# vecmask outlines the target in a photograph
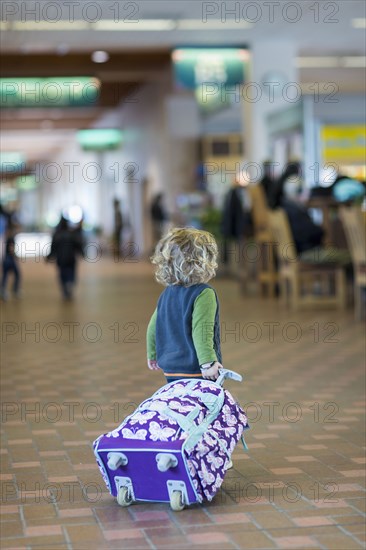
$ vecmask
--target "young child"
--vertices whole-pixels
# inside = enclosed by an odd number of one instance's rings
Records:
[[[191,228],[174,228],[160,240],[151,261],[156,267],[156,280],[167,287],[159,297],[157,307],[152,316],[147,329],[147,349],[148,367],[152,370],[162,369],[168,383],[183,378],[194,379],[202,378],[216,380],[221,366],[219,307],[216,292],[206,283],[216,275],[218,250],[216,242],[210,233]]]

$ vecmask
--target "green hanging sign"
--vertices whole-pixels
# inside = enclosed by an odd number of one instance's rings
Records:
[[[208,113],[228,106],[240,96],[240,85],[245,82],[246,65],[249,58],[248,51],[242,48],[181,48],[173,50],[172,55],[176,85],[181,88],[194,90],[197,101],[201,110]]]
[[[115,149],[119,147],[122,141],[122,134],[121,130],[115,129],[103,128],[98,129],[93,129],[81,130],[77,132],[77,139],[79,143],[83,150],[106,150]]]
[[[15,174],[21,172],[25,170],[26,160],[22,152],[12,152],[2,151],[0,154],[0,172],[3,174],[10,175]]]
[[[101,83],[97,78],[91,77],[48,77],[46,78],[0,78],[0,104],[1,108],[30,108],[86,106],[94,106],[98,101],[100,94]]]
[[[241,48],[181,48],[173,51],[172,55],[174,66],[175,80],[178,86],[190,89],[195,89],[203,83],[211,83],[231,85],[243,84],[245,76],[245,65],[248,59],[248,51]]]

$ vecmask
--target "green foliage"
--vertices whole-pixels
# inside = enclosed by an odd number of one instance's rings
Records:
[[[200,220],[202,225],[203,229],[211,233],[216,239],[220,239],[222,235],[221,231],[221,227],[222,215],[221,211],[216,208],[212,207],[207,207],[201,216]]]

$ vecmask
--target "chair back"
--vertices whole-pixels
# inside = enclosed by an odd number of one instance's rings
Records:
[[[269,229],[268,207],[266,197],[263,188],[259,183],[255,185],[251,185],[247,188],[251,199],[252,207],[252,217],[256,233],[257,232]]]
[[[361,211],[359,207],[341,207],[339,212],[344,228],[350,253],[354,264],[366,264],[366,236],[365,225],[363,220]]]
[[[277,245],[277,254],[280,264],[289,263],[294,265],[297,257],[296,247],[286,213],[283,209],[279,208],[278,209],[269,211],[268,213],[270,229],[273,236],[274,241]]]

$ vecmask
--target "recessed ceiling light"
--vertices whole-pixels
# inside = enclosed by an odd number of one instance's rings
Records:
[[[62,56],[68,54],[70,50],[70,46],[69,45],[65,43],[61,43],[56,47],[56,51],[58,55]]]
[[[353,18],[352,21],[352,26],[355,28],[363,29],[366,28],[366,18]]]
[[[110,56],[109,55],[106,51],[94,51],[91,56],[92,61],[96,63],[104,63],[108,61]]]

